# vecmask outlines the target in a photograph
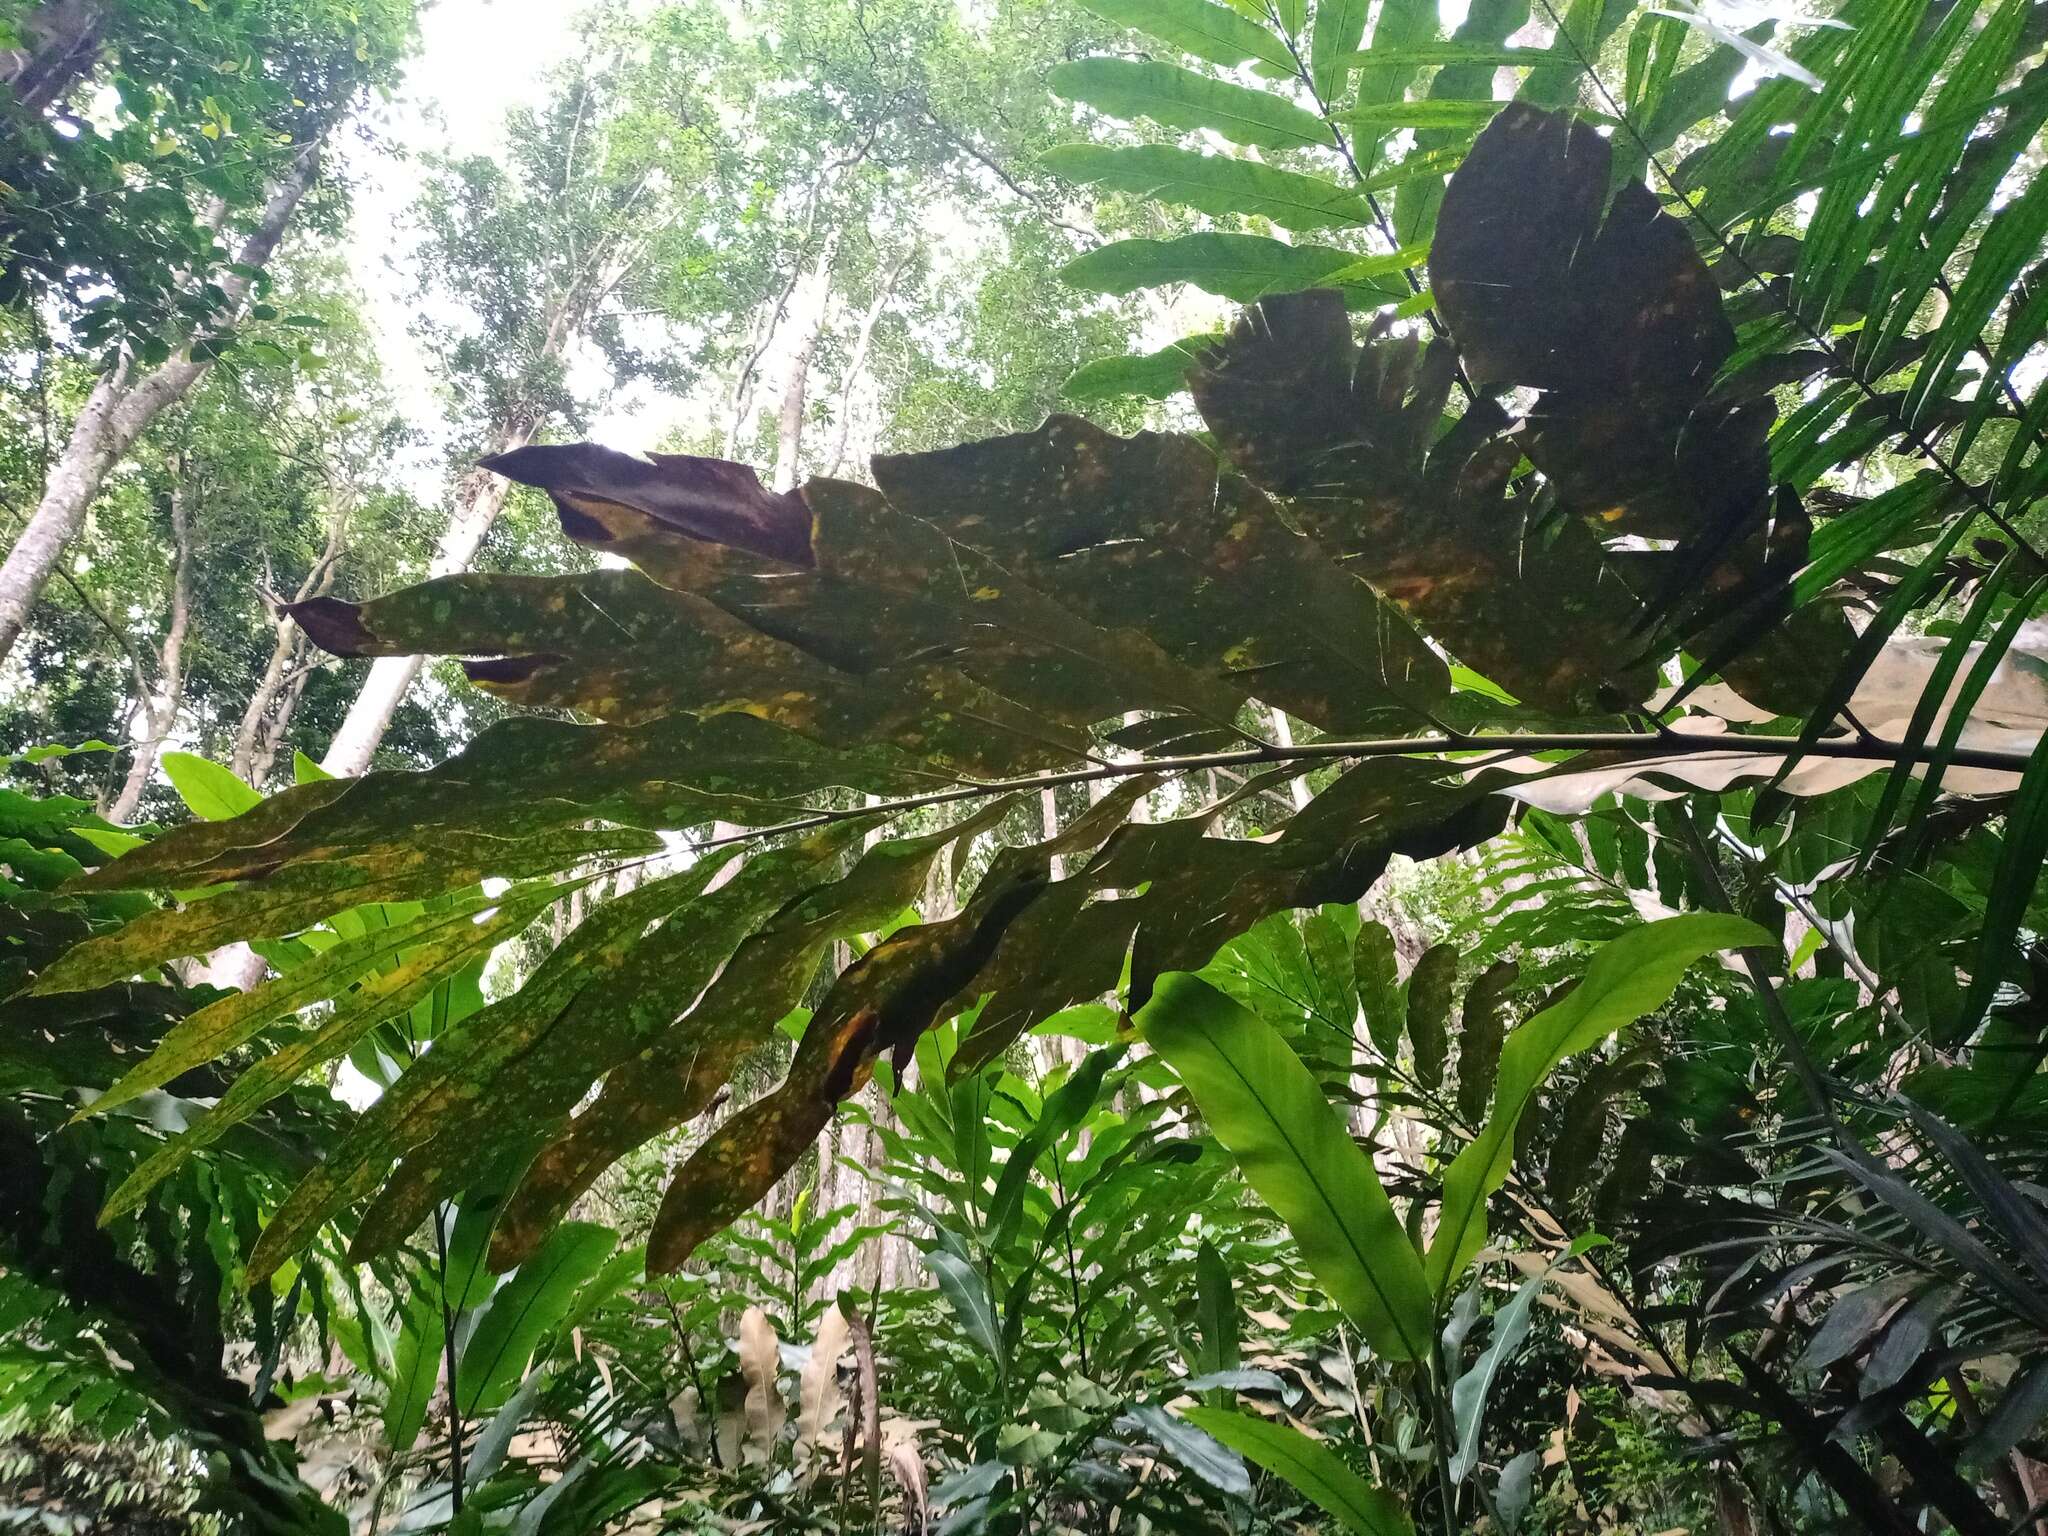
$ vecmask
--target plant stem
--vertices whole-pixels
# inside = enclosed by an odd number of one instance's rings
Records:
[[[1359,187],[1377,229],[1393,255],[1401,249],[1395,230],[1375,194],[1364,188],[1367,178],[1341,128],[1328,120],[1329,104],[1324,101],[1292,38],[1281,28],[1281,38],[1293,61],[1298,80],[1308,92],[1318,114],[1325,118],[1333,144]],[[1422,311],[1422,317],[1436,342],[1448,343],[1449,335],[1441,319],[1432,306]],[[1454,377],[1468,403],[1477,403],[1477,394],[1468,377],[1463,361],[1460,357],[1454,364]],[[1403,265],[1402,273],[1412,296],[1419,298],[1427,291],[1414,265]]]
[[[1445,1536],[1457,1536],[1455,1487],[1450,1474],[1452,1424],[1447,1393],[1448,1366],[1443,1348],[1441,1331],[1433,1322],[1430,1355],[1422,1365],[1428,1390],[1432,1436],[1435,1452],[1435,1463],[1441,1506],[1441,1519]]]
[[[454,1317],[448,1299],[448,1266],[445,1209],[435,1212],[434,1229],[440,1287],[440,1307],[444,1328],[444,1363],[448,1394],[448,1441],[449,1447],[452,1513],[459,1516],[463,1511],[464,1487],[459,1381]]]
[[[1601,752],[1647,759],[1738,753],[1789,755],[1886,763],[1926,763],[1937,757],[1937,745],[1894,743],[1865,736],[1842,736],[1805,743],[1795,736],[1725,734],[1663,730],[1654,732],[1441,732],[1425,736],[1351,740],[1328,739],[1283,747],[1271,744],[1200,754],[1111,763],[1047,774],[969,784],[855,807],[821,810],[792,820],[709,839],[696,845],[696,851],[765,837],[798,833],[853,819],[890,816],[917,809],[975,799],[1152,774],[1174,775],[1214,768],[1492,751],[1522,754],[1555,751]],[[2028,752],[1964,748],[1948,753],[1948,765],[2021,773],[2027,767]],[[1446,769],[1471,769],[1485,764],[1450,763]]]
[[[1070,1303],[1073,1309],[1073,1328],[1081,1371],[1084,1378],[1090,1374],[1088,1359],[1086,1326],[1078,1280],[1078,1269],[1072,1237],[1072,1227],[1069,1221],[1063,1230],[1070,1294]],[[1055,1146],[1054,1180],[1056,1193],[1061,1207],[1065,1207],[1067,1199],[1064,1191],[1063,1178],[1058,1166],[1058,1152]]]

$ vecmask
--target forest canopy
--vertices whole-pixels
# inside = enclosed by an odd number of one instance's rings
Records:
[[[0,1527],[188,1532],[928,1531],[2006,1533],[2048,1530],[2048,1026],[2044,981],[2048,204],[2040,179],[2048,9],[2032,0],[1846,0],[1838,6],[1309,0],[609,0],[526,39],[490,4],[20,0],[0,11],[0,476],[12,529],[0,583]],[[496,121],[462,118],[490,49],[533,62]]]

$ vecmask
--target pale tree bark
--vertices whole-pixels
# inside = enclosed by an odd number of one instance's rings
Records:
[[[398,708],[423,667],[424,656],[376,658],[320,764],[327,772],[348,777],[366,771]],[[428,573],[432,578],[466,571],[505,501],[510,482],[486,469],[472,468],[461,477],[455,492],[455,511],[438,544]],[[508,452],[530,443],[537,425],[529,413],[504,422],[492,438],[491,453]]]
[[[195,356],[189,346],[155,369],[139,376],[126,360],[101,377],[74,425],[68,443],[48,475],[41,500],[0,569],[0,661],[10,653],[25,628],[34,605],[69,543],[77,535],[106,477],[163,410],[184,397],[213,366],[211,358]],[[289,172],[272,191],[257,224],[236,253],[237,270],[222,275],[219,285],[226,297],[208,333],[231,323],[240,313],[249,294],[253,272],[267,264],[317,171],[317,143],[301,151]]]
[[[617,229],[578,257],[578,271],[550,304],[537,351],[542,362],[558,362],[592,315],[645,258],[648,243],[622,216]],[[366,771],[400,704],[423,668],[424,657],[388,657],[375,660],[320,765],[330,773],[351,777]],[[431,579],[467,570],[506,500],[510,482],[492,472],[473,466],[457,481],[452,519],[439,541],[428,572]],[[487,442],[486,455],[508,453],[532,442],[542,423],[542,412],[524,401],[508,409],[494,427]],[[629,209],[649,183],[645,178],[626,202]]]
[[[862,319],[841,385],[838,413],[838,429],[834,450],[824,474],[828,477],[837,476],[846,457],[852,420],[854,391],[864,373],[875,330],[904,274],[920,249],[920,242],[913,240],[887,272]]]
[[[736,378],[729,404],[729,424],[724,438],[723,457],[730,460],[737,456],[740,438],[752,414],[753,389],[761,361],[773,343],[803,269],[799,263],[775,296],[761,304],[750,330],[747,356]]]
[[[803,328],[793,344],[784,381],[778,420],[777,447],[773,472],[773,488],[780,492],[794,489],[801,475],[802,438],[808,399],[809,370],[825,326],[831,298],[832,271],[839,233],[835,229],[803,281],[798,310]]]
[[[92,68],[98,57],[107,18],[104,0],[50,0],[25,17],[21,32],[29,46],[0,51],[0,81],[22,110],[38,115],[67,98]]]
[[[1291,724],[1284,712],[1273,706],[1268,706],[1267,711],[1275,745],[1290,749],[1295,744]],[[1298,775],[1288,781],[1288,792],[1297,811],[1305,809],[1312,797],[1304,777]]]
[[[231,762],[235,775],[260,788],[269,775],[313,664],[307,635],[283,611],[283,605],[266,593],[277,631],[271,655],[238,724]],[[346,542],[356,503],[354,487],[342,487],[332,498],[323,549],[293,593],[292,603],[302,603],[330,591]]]
[[[146,733],[134,743],[132,760],[124,784],[107,813],[107,819],[118,825],[131,821],[153,774],[166,739],[174,732],[183,701],[186,681],[185,651],[191,628],[193,546],[183,483],[173,485],[169,497],[175,554],[169,619],[158,665],[158,687],[153,697],[145,695],[140,704]],[[177,470],[182,483],[184,468],[181,460]]]

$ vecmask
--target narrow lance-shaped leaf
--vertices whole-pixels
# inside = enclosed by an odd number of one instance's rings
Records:
[[[1225,1409],[1199,1407],[1182,1410],[1185,1419],[1289,1485],[1353,1536],[1413,1536],[1414,1526],[1399,1502],[1390,1494],[1367,1483],[1331,1449],[1291,1426]]]
[[[196,815],[210,821],[230,819],[241,814],[262,801],[263,795],[243,781],[228,769],[205,758],[182,752],[165,752],[160,759],[161,766],[188,808]]]
[[[1446,1172],[1439,1226],[1427,1258],[1428,1284],[1439,1298],[1447,1295],[1485,1239],[1487,1198],[1505,1181],[1513,1159],[1515,1131],[1524,1110],[1550,1072],[1568,1056],[1589,1047],[1667,1000],[1692,962],[1718,951],[1772,943],[1770,935],[1753,922],[1720,914],[1694,912],[1638,927],[1606,944],[1592,957],[1579,984],[1557,1003],[1517,1027],[1503,1046],[1491,1113],[1479,1136],[1458,1155]]]
[[[1040,1157],[1087,1118],[1099,1096],[1105,1074],[1125,1054],[1122,1045],[1093,1052],[1046,1101],[1038,1119],[1016,1143],[1000,1175],[988,1207],[987,1220],[992,1246],[1000,1248],[1013,1226],[1033,1169]]]
[[[2003,844],[1985,908],[1984,919],[1958,1035],[1965,1035],[1990,1005],[2012,956],[2013,942],[2033,897],[2048,850],[2048,737],[2034,749],[2007,817]]]
[[[617,1233],[593,1223],[567,1223],[495,1293],[470,1335],[459,1360],[461,1407],[465,1417],[488,1412],[500,1404],[521,1379],[532,1354],[568,1314],[579,1288],[600,1270],[619,1242]]]
[[[1272,92],[1240,86],[1170,64],[1117,58],[1091,58],[1063,64],[1050,71],[1046,82],[1055,93],[1120,118],[1147,117],[1167,127],[1211,131],[1232,142],[1266,149],[1290,149],[1328,144],[1328,130],[1318,117]]]
[[[424,1425],[428,1406],[441,1372],[446,1326],[438,1293],[425,1285],[415,1290],[406,1306],[394,1353],[393,1377],[387,1391],[383,1421],[384,1439],[394,1448],[410,1450]]]
[[[1398,301],[1409,292],[1399,278],[1400,262],[1388,269],[1385,257],[1362,263],[1358,253],[1331,246],[1282,242],[1265,236],[1208,231],[1162,240],[1137,238],[1111,242],[1082,255],[1061,269],[1061,279],[1081,289],[1116,294],[1185,282],[1224,298],[1250,303],[1272,294],[1326,285],[1345,287],[1347,300],[1362,306]]]
[[[479,894],[442,909],[338,943],[280,977],[221,999],[180,1021],[165,1036],[156,1049],[81,1114],[100,1112],[131,1100],[193,1068],[212,1061],[241,1046],[272,1021],[334,995],[366,971],[415,946],[430,943],[452,930],[475,927],[478,912],[497,904],[494,899]]]
[[[1511,1301],[1494,1314],[1490,1342],[1477,1361],[1454,1382],[1451,1393],[1454,1447],[1448,1469],[1453,1483],[1463,1482],[1477,1464],[1484,1415],[1494,1383],[1504,1365],[1519,1348],[1528,1331],[1531,1307],[1545,1279],[1541,1274],[1525,1280]]]
[[[1232,68],[1254,58],[1283,69],[1292,69],[1292,59],[1283,41],[1251,19],[1211,0],[1082,0],[1087,9],[1113,23],[1137,29],[1209,62]]]
[[[201,1149],[213,1143],[316,1068],[345,1055],[376,1025],[405,1012],[436,989],[449,975],[470,966],[480,971],[492,948],[525,927],[543,907],[575,888],[573,884],[504,897],[498,911],[487,919],[444,930],[435,941],[408,952],[397,966],[361,983],[318,1025],[245,1070],[211,1109],[133,1169],[108,1200],[100,1218],[102,1225],[139,1207],[149,1191]]]
[[[1229,1267],[1213,1243],[1205,1239],[1198,1247],[1195,1262],[1199,1343],[1196,1365],[1198,1376],[1237,1370],[1241,1362],[1239,1322],[1234,1286]],[[1218,1407],[1227,1403],[1231,1393],[1220,1387],[1211,1399]]]
[[[1343,93],[1358,46],[1363,36],[1369,6],[1366,0],[1318,0],[1312,22],[1309,67],[1315,94],[1324,104],[1334,104]]]
[[[1254,1191],[1288,1224],[1312,1273],[1382,1355],[1395,1359],[1416,1359],[1428,1346],[1431,1309],[1422,1267],[1371,1162],[1353,1141],[1305,1066],[1271,1027],[1196,977],[1177,972],[1162,977],[1135,1021],[1149,1044],[1174,1067],[1219,1141],[1236,1157]]]
[[[924,1260],[966,1332],[999,1368],[1003,1357],[1003,1342],[986,1286],[970,1264],[958,1255],[942,1248],[925,1253]]]
[[[688,900],[717,869],[719,860],[704,860],[689,869],[654,880],[598,907],[538,966],[521,989],[463,1022],[407,1070],[359,1121],[351,1137],[305,1176],[266,1228],[248,1263],[252,1276],[262,1278],[337,1211],[372,1191],[393,1160],[425,1144],[448,1118],[474,1107],[492,1068],[517,1057],[559,1019],[570,1001],[611,975],[632,954],[648,924]],[[393,1237],[411,1230],[417,1220],[405,1223]]]
[[[1213,215],[1263,217],[1285,229],[1304,231],[1368,225],[1371,211],[1361,196],[1324,179],[1257,163],[1159,145],[1119,147],[1077,144],[1048,149],[1040,161],[1050,171],[1069,180],[1159,200]]]
[[[1187,371],[1201,355],[1222,339],[1220,333],[1201,333],[1170,344],[1152,353],[1095,359],[1081,366],[1062,384],[1061,395],[1066,400],[1082,402],[1133,396],[1161,401],[1185,390]]]

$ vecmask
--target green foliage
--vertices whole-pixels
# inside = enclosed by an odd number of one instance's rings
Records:
[[[1234,1156],[1252,1188],[1288,1225],[1318,1281],[1384,1356],[1413,1360],[1425,1351],[1432,1310],[1419,1256],[1409,1241],[1370,1163],[1327,1108],[1313,1079],[1278,1035],[1194,977],[1168,976],[1136,1020],[1147,1041],[1176,1069],[1217,1137]]]
[[[9,5],[10,32],[24,55],[2,102],[8,123],[0,176],[10,189],[0,227],[7,255],[0,267],[0,303],[26,312],[47,301],[59,306],[78,347],[110,356],[128,346],[146,366],[156,366],[214,315],[233,254],[233,236],[306,141],[317,141],[366,89],[387,86],[413,42],[413,6],[405,0],[339,5],[320,0],[218,8],[172,0],[147,0],[133,5]]]
[[[435,271],[475,317],[434,337],[490,468],[545,493],[573,550],[544,574],[458,574],[355,603],[305,589],[294,622],[339,656],[449,655],[514,713],[435,766],[254,793],[269,772],[164,759],[193,820],[162,837],[118,831],[80,799],[0,800],[10,885],[7,1135],[34,1176],[5,1209],[6,1400],[32,1429],[146,1435],[208,1456],[207,1506],[283,1532],[332,1522],[252,1407],[331,1337],[355,1367],[408,1528],[592,1529],[649,1500],[669,1519],[877,1527],[935,1509],[950,1529],[1456,1530],[1618,1518],[1792,1530],[2016,1527],[2048,1397],[2041,1214],[2043,696],[2038,676],[2042,197],[2025,183],[2044,113],[2036,6],[1848,3],[1834,28],[1571,6],[1543,50],[1508,48],[1529,12],[1483,0],[1446,36],[1433,5],[1102,0],[1094,15],[1153,40],[1110,54],[1088,20],[1020,69],[948,8],[782,2],[735,28],[705,7],[598,19],[591,55],[524,116],[515,160],[438,166],[424,214]],[[772,438],[750,374],[802,284],[842,426],[865,368],[894,446],[857,485],[776,426],[777,488],[728,460],[526,441],[541,418],[576,419],[559,320],[630,376],[671,378],[745,357],[726,453]],[[1190,397],[1203,430],[1127,434],[1036,411],[1073,362],[1130,344],[1129,310],[1056,327],[1018,300],[1055,274],[1095,296],[1186,286],[1253,307],[1229,327],[1071,373],[1074,400]],[[1053,221],[1004,214],[1001,270],[896,293],[938,267],[912,231],[981,200],[991,178]],[[194,462],[224,486],[269,460],[199,410],[105,525],[147,527]],[[74,646],[101,594],[145,615],[165,576],[118,535],[48,639]],[[216,998],[172,967],[235,940],[257,944],[275,979]],[[603,309],[612,297],[700,322],[675,360],[648,360]],[[105,721],[130,681],[42,659],[47,698]],[[865,1131],[867,1200],[816,1146],[848,1103]],[[378,1095],[347,1116],[306,1080],[345,1061]],[[630,1232],[585,1220],[604,1181],[635,1181]],[[1056,176],[1096,194],[1099,224],[1075,250]],[[891,1241],[922,1257],[897,1285],[862,1266]],[[253,1395],[222,1368],[239,1331],[260,1362]],[[16,771],[91,775],[93,759],[22,755]],[[687,72],[695,132],[663,116]]]
[[[1401,1536],[1416,1529],[1410,1519],[1389,1496],[1365,1483],[1336,1454],[1291,1427],[1221,1410],[1196,1408],[1184,1411],[1186,1419],[1284,1480],[1354,1536]]]

